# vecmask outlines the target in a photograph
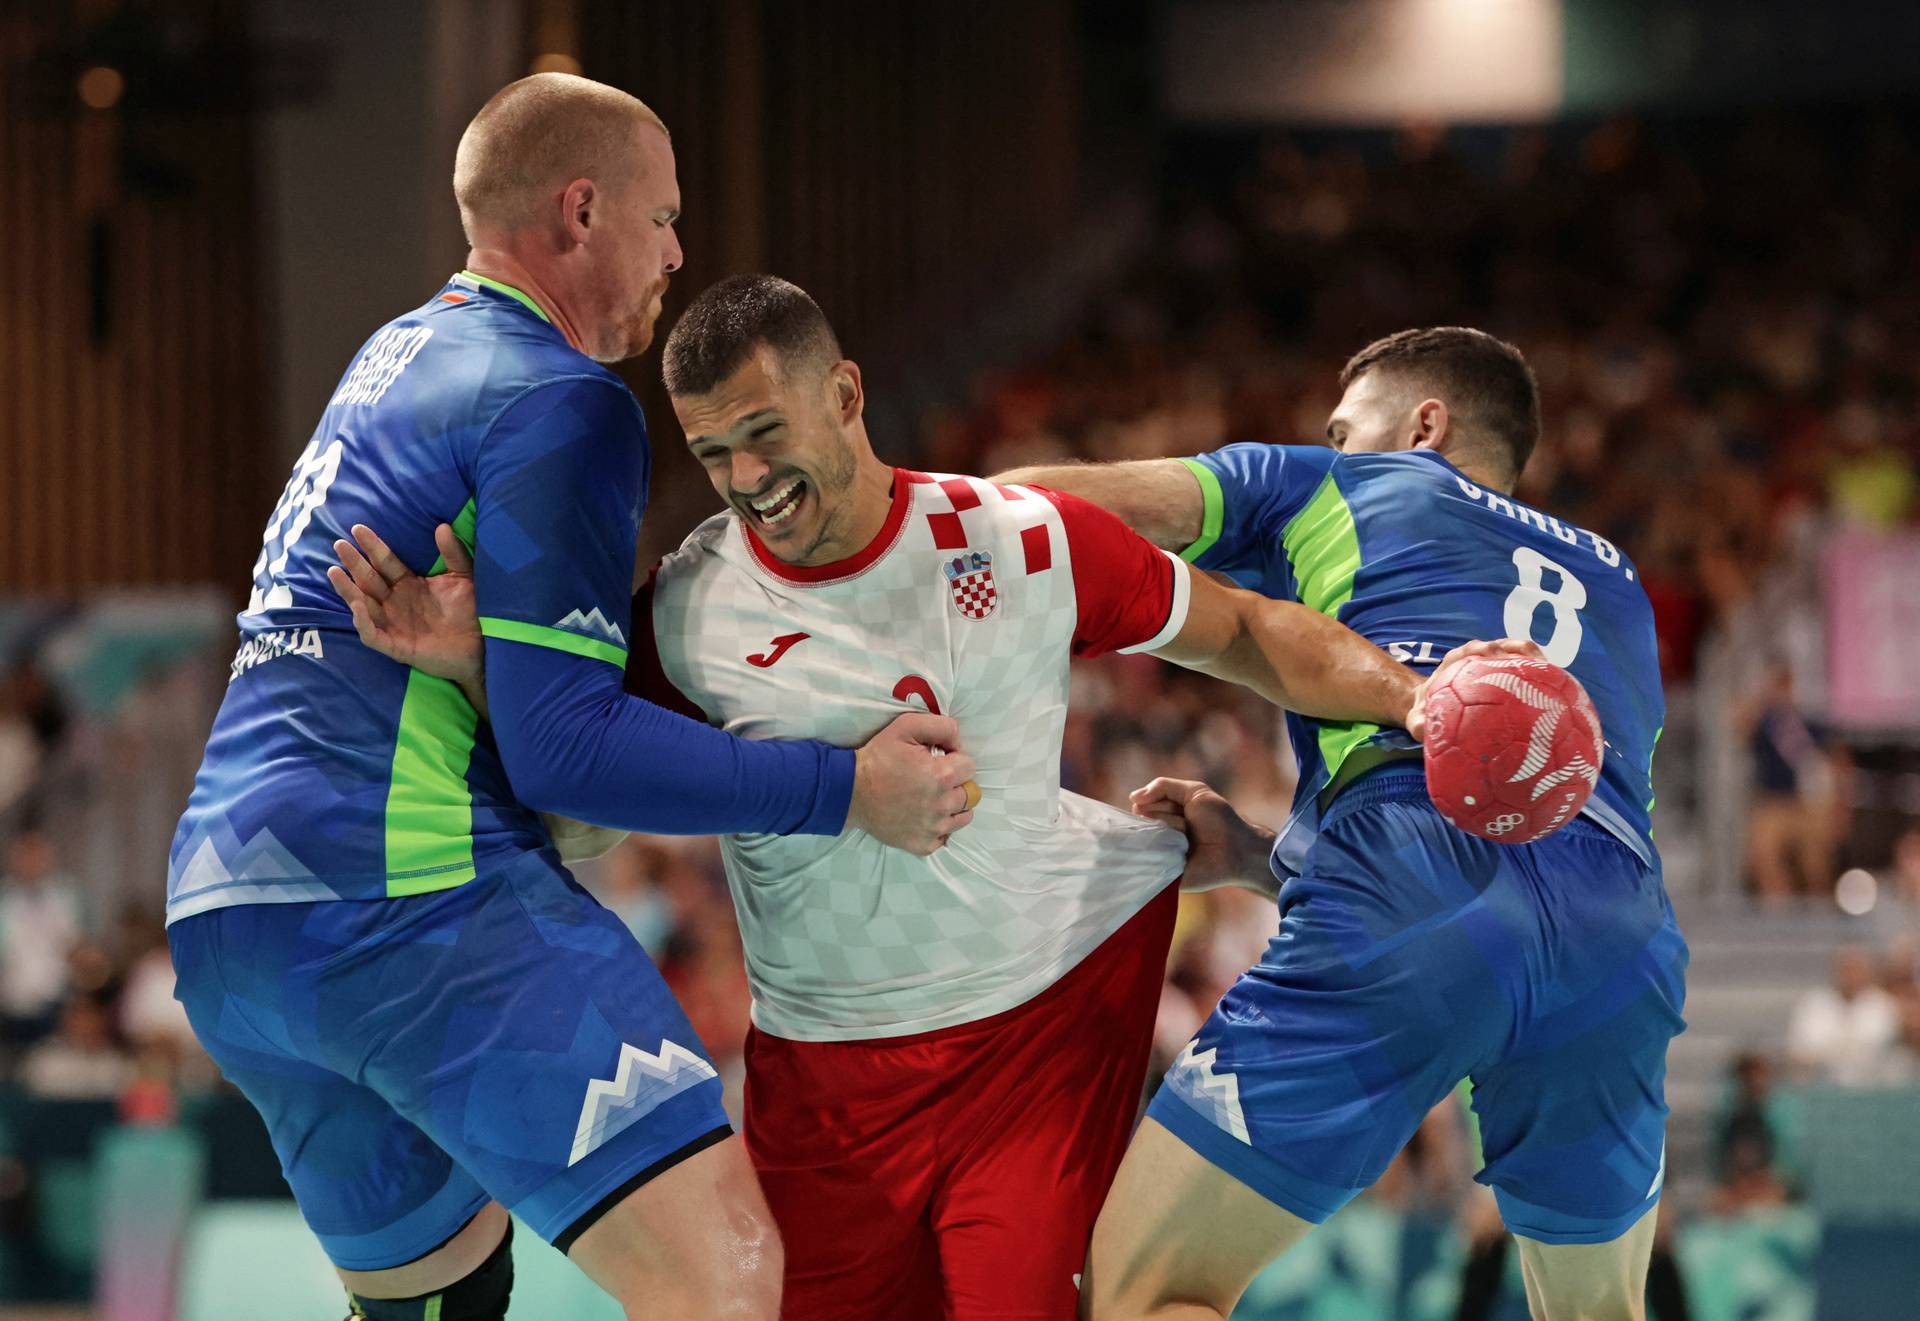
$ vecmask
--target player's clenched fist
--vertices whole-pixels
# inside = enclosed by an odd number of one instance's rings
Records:
[[[1233,885],[1272,897],[1277,893],[1277,884],[1267,859],[1274,840],[1273,833],[1245,820],[1227,799],[1202,782],[1160,777],[1132,793],[1130,803],[1134,814],[1160,821],[1186,833],[1189,842],[1186,866],[1179,881],[1183,892],[1200,892]]]
[[[912,713],[898,717],[857,752],[855,788],[847,822],[887,844],[924,857],[940,849],[951,834],[973,820],[969,802],[978,800],[967,790],[975,769],[973,759],[960,748],[957,724],[949,717]]]

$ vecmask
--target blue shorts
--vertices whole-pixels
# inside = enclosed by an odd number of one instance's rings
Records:
[[[454,889],[404,898],[233,906],[182,919],[168,930],[181,1000],[200,1039],[225,1074],[260,1111],[304,1217],[338,1267],[380,1270],[418,1259],[450,1238],[491,1199],[503,1203],[545,1239],[562,1247],[639,1183],[728,1134],[719,1078],[706,1051],[646,954],[622,925],[547,854],[531,854]]]
[[[1548,1243],[1599,1243],[1619,1237],[1656,1202],[1664,1174],[1665,1058],[1669,1040],[1681,1030],[1687,953],[1659,874],[1601,827],[1582,817],[1535,845],[1509,846],[1482,841],[1449,825],[1432,807],[1419,766],[1378,769],[1349,786],[1332,804],[1300,875],[1281,888],[1281,927],[1260,962],[1239,979],[1170,1070],[1148,1113],[1207,1160],[1296,1216],[1318,1224],[1378,1178],[1430,1109],[1470,1076],[1486,1164],[1476,1178],[1493,1188],[1509,1231]]]

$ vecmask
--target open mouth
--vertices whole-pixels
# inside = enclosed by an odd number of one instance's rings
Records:
[[[804,478],[793,477],[762,496],[745,501],[755,523],[763,529],[776,529],[791,519],[807,496],[808,486]]]

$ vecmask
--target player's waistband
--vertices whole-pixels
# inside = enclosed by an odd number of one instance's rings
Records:
[[[1364,744],[1349,753],[1327,785],[1317,792],[1317,804],[1324,817],[1336,798],[1357,781],[1384,767],[1395,766],[1420,768],[1424,782],[1424,750],[1418,747],[1402,748],[1378,744]]]
[[[1344,818],[1366,808],[1392,802],[1413,802],[1432,807],[1430,794],[1426,783],[1424,762],[1417,751],[1377,764],[1352,778],[1324,811],[1320,829],[1325,830]],[[1556,837],[1590,836],[1619,844],[1617,837],[1602,824],[1583,813],[1553,832]]]
[[[1335,795],[1323,810],[1322,827],[1329,826],[1359,810],[1389,802],[1417,801],[1430,803],[1423,759],[1415,753],[1382,763],[1361,771],[1334,790]]]

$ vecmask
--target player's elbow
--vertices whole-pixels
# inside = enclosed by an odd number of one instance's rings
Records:
[[[566,710],[550,710],[539,715],[527,710],[495,715],[494,726],[502,763],[517,801],[534,811],[587,820],[585,810],[590,794],[588,763],[579,739],[569,731],[572,723]]]
[[[581,805],[581,794],[577,776],[572,775],[548,753],[533,746],[515,746],[503,732],[499,739],[503,765],[516,800],[533,811],[577,818]]]

